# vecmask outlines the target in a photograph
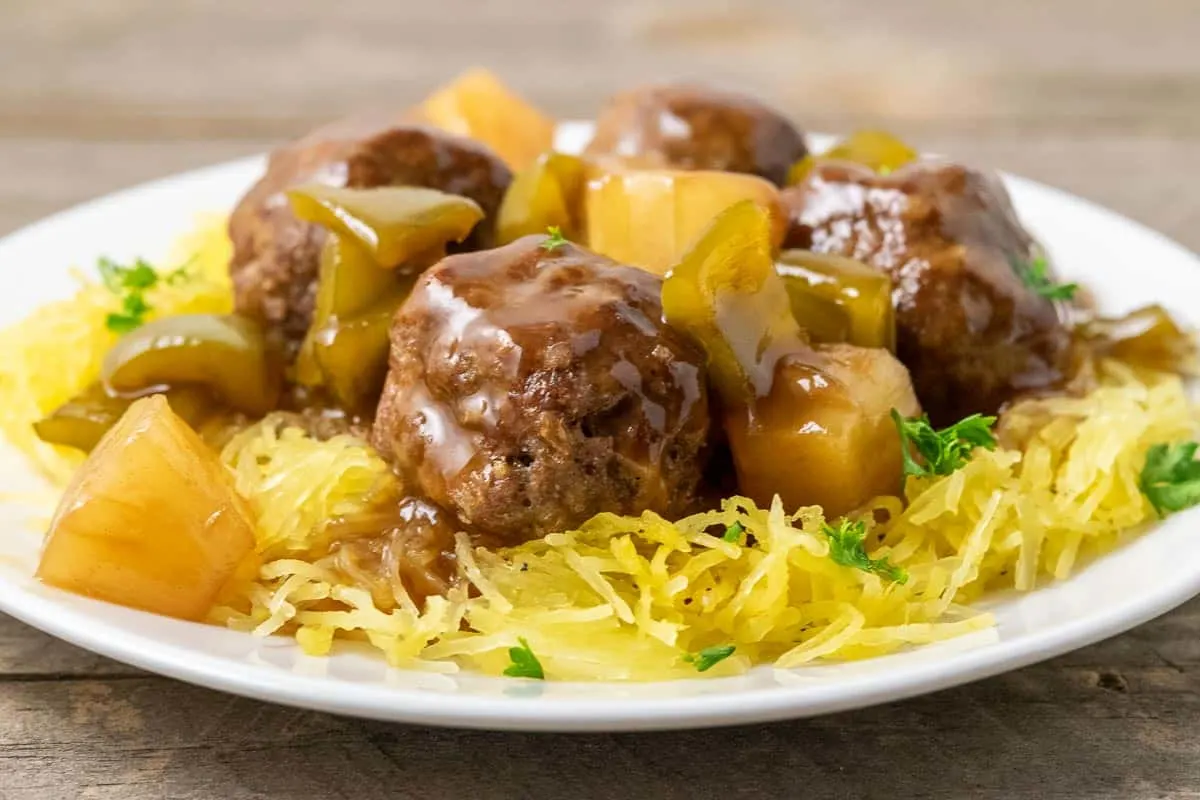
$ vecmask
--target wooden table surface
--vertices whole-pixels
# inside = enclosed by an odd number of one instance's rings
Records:
[[[809,129],[837,131],[868,124],[890,127],[926,148],[1023,174],[1097,200],[1200,250],[1200,46],[1198,0],[1010,0],[1006,4],[936,0],[770,3],[494,0],[293,0],[265,3],[194,0],[2,0],[0,12],[0,235],[68,205],[147,179],[261,150],[332,116],[370,104],[404,106],[467,65],[487,65],[559,116],[586,116],[614,88],[652,79],[688,77],[749,89],[787,111]],[[0,616],[0,798],[387,798],[1022,797],[1131,798],[1200,797],[1200,602],[1195,602],[1120,637],[1044,664],[925,698],[815,720],[709,731],[655,734],[559,736],[447,731],[357,721],[261,704],[162,679],[84,652]]]

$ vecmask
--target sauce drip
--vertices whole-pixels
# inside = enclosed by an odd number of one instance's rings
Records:
[[[369,515],[339,518],[332,521],[326,530],[332,541],[330,553],[334,567],[358,584],[369,590],[377,606],[385,610],[405,605],[407,599],[418,606],[428,596],[445,594],[455,580],[454,536],[456,527],[450,514],[421,498],[407,497],[395,505]]]

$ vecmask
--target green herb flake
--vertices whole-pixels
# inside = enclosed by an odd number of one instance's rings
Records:
[[[124,296],[122,303],[122,311],[118,313],[111,313],[106,316],[106,327],[115,333],[122,334],[130,332],[143,324],[145,315],[152,309],[145,301],[141,293],[134,293]]]
[[[509,656],[512,663],[502,673],[508,677],[526,678],[544,680],[545,676],[541,663],[533,652],[525,638],[521,637],[518,639],[520,646],[509,648]]]
[[[124,276],[124,287],[131,289],[144,289],[151,288],[158,282],[158,275],[156,271],[146,263],[139,260]]]
[[[143,260],[137,259],[132,266],[123,266],[108,258],[99,258],[97,269],[106,288],[121,298],[121,311],[107,314],[105,326],[115,333],[123,334],[137,328],[145,321],[144,317],[153,308],[146,302],[144,293],[158,284],[160,276],[152,266]]]
[[[123,288],[123,274],[126,269],[106,257],[102,257],[98,260],[97,268],[102,281],[106,288],[115,293],[119,293]]]
[[[1195,457],[1200,445],[1196,442],[1182,442],[1173,444],[1156,444],[1147,451],[1146,458],[1139,480],[1139,487],[1159,515],[1164,517],[1168,514],[1200,504],[1200,464]]]
[[[192,279],[192,276],[187,265],[176,269],[167,274],[164,279],[167,284],[171,286],[177,286],[186,283]]]
[[[723,541],[731,543],[737,543],[741,541],[745,528],[740,522],[735,522],[727,527],[722,537]]]
[[[564,236],[559,226],[550,226],[547,230],[547,239],[540,244],[541,248],[547,251],[553,251],[569,242]]]
[[[720,645],[706,648],[694,654],[688,654],[683,657],[683,661],[693,665],[698,672],[705,672],[734,653],[737,648],[733,645]]]
[[[105,286],[114,293],[119,293],[127,289],[141,289],[150,288],[156,285],[159,276],[153,267],[142,259],[137,259],[132,266],[124,266],[106,257],[101,257],[98,261],[97,269]]]
[[[994,449],[997,443],[992,431],[996,417],[973,414],[944,429],[934,430],[926,414],[913,418],[905,418],[893,407],[891,414],[901,441],[903,475],[910,476],[949,475],[964,465],[975,448]],[[914,457],[913,450],[920,456],[924,463],[917,461]]]
[[[1026,262],[1014,261],[1012,266],[1018,275],[1029,288],[1046,299],[1057,301],[1071,301],[1078,290],[1078,285],[1074,283],[1057,284],[1052,281],[1049,274],[1049,265],[1045,257],[1038,256]]]
[[[128,333],[140,327],[143,322],[142,318],[121,314],[111,313],[106,316],[105,323],[107,328],[114,333],[121,335]]]
[[[887,558],[873,559],[864,550],[864,541],[866,537],[866,527],[864,522],[842,518],[834,524],[825,524],[821,530],[829,539],[830,548],[829,557],[837,564],[876,574],[900,584],[906,583],[908,579],[907,572],[901,567],[891,564]]]
[[[175,286],[184,284],[192,280],[196,277],[192,272],[200,253],[195,253],[185,262],[182,265],[163,276],[164,281],[171,286]]]

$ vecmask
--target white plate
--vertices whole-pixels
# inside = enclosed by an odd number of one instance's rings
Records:
[[[1181,514],[1063,582],[1026,595],[993,599],[998,629],[945,643],[857,663],[820,665],[789,671],[760,668],[736,678],[645,684],[527,683],[463,673],[452,676],[390,669],[373,653],[342,651],[327,659],[306,657],[285,638],[262,639],[214,627],[182,622],[81,598],[43,586],[32,579],[40,535],[20,507],[0,505],[0,609],[55,636],[107,656],[175,678],[255,698],[343,714],[407,722],[482,728],[546,730],[621,730],[693,727],[799,717],[870,705],[952,686],[1048,658],[1125,630],[1177,606],[1200,591],[1200,550],[1194,537],[1200,511]],[[264,161],[253,158],[181,175],[124,191],[44,220],[0,241],[0,263],[8,276],[20,276],[0,298],[0,326],[13,323],[41,303],[70,293],[69,267],[92,264],[100,253],[119,258],[163,256],[174,236],[190,228],[197,213],[228,209],[260,172]],[[1025,224],[1043,241],[1067,278],[1086,282],[1104,308],[1115,312],[1158,299],[1189,324],[1200,325],[1200,259],[1157,233],[1092,204],[1026,180],[1011,177],[1007,181]],[[13,451],[0,449],[0,480],[8,491],[38,490],[40,482]],[[563,147],[579,146],[588,129],[573,124],[560,131]]]

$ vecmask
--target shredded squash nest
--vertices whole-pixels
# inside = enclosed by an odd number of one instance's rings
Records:
[[[212,621],[261,634],[289,634],[311,655],[328,653],[336,640],[357,640],[380,649],[393,665],[442,671],[467,667],[498,675],[511,663],[509,649],[526,642],[552,680],[648,680],[699,676],[688,655],[716,646],[736,648],[703,676],[734,675],[762,662],[790,668],[820,659],[862,658],[991,627],[992,616],[971,607],[985,592],[1007,588],[1030,590],[1042,579],[1064,579],[1083,560],[1110,549],[1154,516],[1136,481],[1151,444],[1191,438],[1197,418],[1179,377],[1139,373],[1112,362],[1101,367],[1101,386],[1088,396],[1025,402],[1007,411],[1000,423],[1000,448],[976,451],[965,467],[946,477],[909,479],[905,497],[879,497],[856,515],[867,525],[866,551],[903,568],[908,579],[901,583],[834,562],[821,508],[760,508],[744,497],[727,498],[719,509],[672,522],[648,513],[636,518],[602,514],[577,529],[497,552],[474,548],[462,533],[457,541],[458,586],[417,605],[397,578],[387,603],[338,569],[325,534],[327,520],[369,512],[398,497],[401,489],[385,464],[365,443],[346,435],[320,442],[274,415],[233,436],[221,454],[257,515],[258,575],[232,587],[212,614]],[[0,367],[0,429],[53,479],[64,483],[81,459],[35,440],[29,425],[93,381],[114,338],[103,322],[117,301],[103,286],[85,280],[75,298],[46,307],[0,337],[7,358]],[[159,286],[148,297],[157,314],[229,310],[231,302],[225,267],[230,252],[217,220],[180,245],[197,278],[180,286]],[[737,544],[718,537],[738,523],[745,531]]]
[[[257,581],[242,588],[240,597],[216,610],[214,620],[261,634],[292,632],[307,652],[323,655],[337,638],[365,639],[396,665],[448,670],[462,665],[499,675],[510,663],[508,649],[525,639],[551,678],[569,680],[653,680],[698,675],[683,656],[717,645],[735,645],[735,652],[704,675],[730,675],[762,662],[788,668],[823,658],[858,659],[991,627],[992,616],[969,608],[986,590],[1033,588],[1040,578],[1066,578],[1079,561],[1108,550],[1154,515],[1136,484],[1149,445],[1193,436],[1197,422],[1181,381],[1172,375],[1139,375],[1117,363],[1104,364],[1102,386],[1087,397],[1026,402],[1006,412],[1001,429],[1002,448],[976,451],[965,467],[945,478],[908,480],[907,498],[881,497],[862,510],[872,557],[887,557],[909,575],[899,583],[831,561],[820,508],[759,508],[746,498],[728,498],[720,509],[672,522],[649,513],[636,518],[602,514],[577,529],[498,552],[474,548],[460,535],[457,550],[460,586],[447,597],[433,597],[421,609],[401,594],[395,606],[384,608],[337,570],[331,557],[322,558],[321,520],[367,510],[389,490],[390,473],[365,444],[347,436],[320,443],[271,419],[243,433],[226,447],[223,458],[237,471],[238,486],[260,512],[260,549],[266,562]],[[744,527],[749,545],[726,542],[717,536],[735,522]]]

